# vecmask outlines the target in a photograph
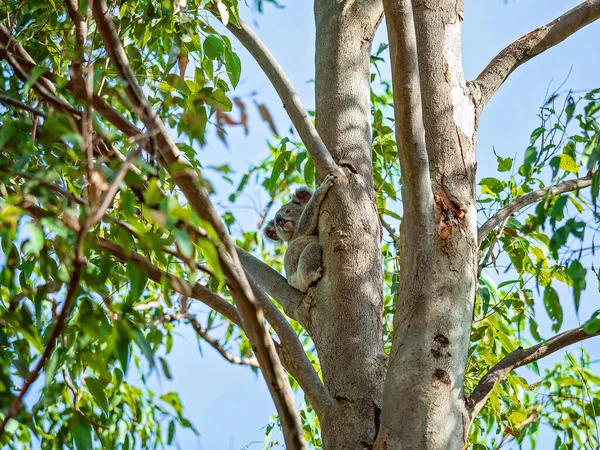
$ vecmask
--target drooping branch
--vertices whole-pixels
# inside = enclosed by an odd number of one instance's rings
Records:
[[[199,336],[203,339],[223,357],[228,362],[241,366],[259,367],[258,362],[254,356],[250,356],[249,358],[241,358],[233,355],[215,338],[208,334],[208,329],[202,327],[194,315],[188,314],[187,307],[185,310],[176,312],[172,314],[163,313],[162,317],[158,321],[158,323],[173,322],[183,319],[188,321],[198,336]]]
[[[251,289],[238,259],[234,245],[226,229],[203,189],[200,188],[195,172],[182,156],[179,150],[170,137],[167,129],[150,105],[136,79],[114,26],[105,0],[96,0],[92,7],[95,20],[113,65],[118,75],[126,81],[125,91],[132,104],[134,111],[140,118],[150,133],[156,133],[158,150],[164,161],[161,161],[185,196],[195,213],[201,218],[209,222],[215,230],[222,244],[218,246],[217,251],[226,281],[238,308],[247,335],[254,349],[262,371],[280,417],[284,436],[288,448],[301,449],[306,448],[301,422],[290,386],[269,333],[263,322],[263,312]],[[181,163],[185,168],[173,168],[173,163]]]
[[[527,349],[519,348],[508,355],[492,368],[481,380],[467,400],[467,403],[471,419],[474,418],[484,405],[495,386],[503,380],[514,370],[518,368],[532,363],[575,343],[600,335],[600,331],[594,334],[589,334],[584,331],[583,327],[579,327],[559,334],[541,343]]]
[[[600,18],[600,0],[586,0],[553,21],[523,36],[505,48],[490,62],[473,83],[474,92],[477,100],[478,114],[482,111],[486,104],[511,73],[522,64],[548,49],[558,44],[582,28]]]
[[[384,4],[390,47],[394,101],[394,112],[398,145],[398,151],[403,182],[402,188],[406,218],[410,221],[412,216],[422,223],[432,212],[433,196],[429,168],[429,162],[426,147],[417,46],[413,14],[412,0],[385,0]]]
[[[592,174],[587,176],[562,182],[558,184],[537,190],[523,195],[514,200],[513,202],[499,210],[496,214],[489,218],[478,230],[478,245],[480,245],[487,236],[494,228],[514,214],[526,207],[545,198],[553,197],[564,193],[577,190],[591,186],[592,182]]]
[[[233,355],[223,347],[220,342],[208,334],[208,331],[202,327],[195,317],[185,314],[185,318],[188,320],[195,332],[218,352],[221,356],[232,364],[241,365],[245,365],[257,368],[260,367],[255,357],[241,358]]]
[[[266,75],[277,92],[289,117],[306,147],[308,153],[313,160],[318,171],[327,174],[335,174],[339,172],[338,167],[322,140],[301,102],[290,81],[277,61],[266,46],[248,25],[239,19],[239,28],[230,22],[227,27],[254,58]]]

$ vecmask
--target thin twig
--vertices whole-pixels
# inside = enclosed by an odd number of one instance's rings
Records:
[[[591,186],[592,182],[592,173],[583,177],[562,182],[558,184],[527,193],[517,198],[508,205],[499,210],[496,214],[489,218],[478,230],[478,245],[480,245],[487,236],[494,228],[514,214],[526,207],[545,198],[553,197],[565,193],[585,188]]]
[[[203,329],[199,322],[191,315],[185,314],[184,316],[189,322],[198,335],[202,337],[207,342],[224,358],[232,364],[241,365],[245,365],[257,368],[259,368],[259,363],[255,357],[244,358],[240,358],[233,355],[226,350],[224,348],[218,341],[209,335],[206,329]]]

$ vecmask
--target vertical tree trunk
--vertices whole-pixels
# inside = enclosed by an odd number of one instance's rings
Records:
[[[468,434],[463,387],[475,293],[477,260],[475,184],[475,144],[476,122],[475,107],[463,77],[461,58],[461,34],[462,2],[454,0],[425,1],[396,0],[386,2],[386,18],[391,41],[398,29],[397,18],[390,3],[413,9],[421,93],[422,116],[431,184],[429,209],[420,215],[415,212],[421,204],[405,209],[401,230],[401,268],[394,325],[395,333],[385,385],[381,426],[376,448],[411,450],[443,450],[462,449]],[[392,42],[393,84],[405,68],[397,64],[397,53]],[[401,92],[395,92],[397,135],[407,132],[399,127],[398,104]]]
[[[381,229],[374,196],[371,156],[370,59],[371,41],[382,16],[381,3],[375,0],[344,2],[329,0],[315,0],[316,33],[316,127],[336,162],[343,168],[348,178],[333,187],[322,207],[319,228],[325,274],[306,306],[306,325],[315,343],[323,372],[324,382],[334,398],[334,403],[321,418],[324,449],[360,449],[372,445],[376,435],[386,362],[382,336],[382,292]],[[318,173],[318,180],[326,174]]]

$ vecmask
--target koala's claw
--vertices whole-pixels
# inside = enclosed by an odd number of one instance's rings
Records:
[[[323,181],[321,185],[321,186],[329,188],[330,187],[334,185],[338,178],[338,177],[339,176],[335,175],[328,174]]]

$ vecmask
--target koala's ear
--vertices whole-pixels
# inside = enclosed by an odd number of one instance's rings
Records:
[[[263,232],[266,238],[273,241],[280,241],[280,239],[278,235],[276,229],[274,220],[270,220],[267,224],[265,228],[264,227]]]
[[[301,204],[307,204],[310,199],[312,195],[312,191],[307,187],[301,187],[296,190],[296,191],[294,195],[294,202]]]

